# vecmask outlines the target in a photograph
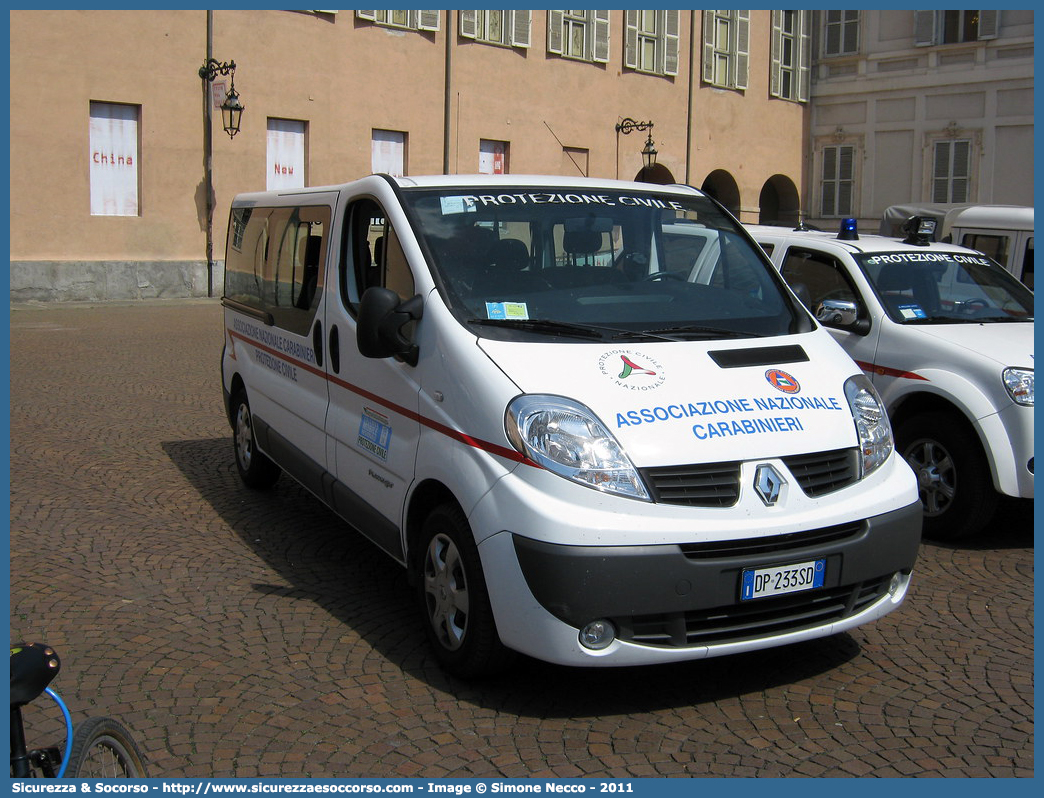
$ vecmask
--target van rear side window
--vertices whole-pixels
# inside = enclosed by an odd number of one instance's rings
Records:
[[[330,224],[330,209],[323,205],[291,208],[238,207],[232,210],[225,267],[224,297],[268,315],[276,326],[298,334],[307,334],[321,297]]]
[[[962,238],[961,245],[981,252],[1001,264],[1007,263],[1008,254],[1007,250],[1010,239],[1008,236],[1003,236],[974,233],[967,233]]]

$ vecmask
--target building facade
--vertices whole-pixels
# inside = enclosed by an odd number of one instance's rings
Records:
[[[376,171],[411,174],[492,172],[570,174],[687,183],[708,189],[744,221],[797,220],[803,202],[807,152],[811,12],[755,11],[496,11],[65,10],[11,12],[11,173],[10,248],[12,301],[122,299],[219,294],[229,203],[238,191],[342,183]],[[245,109],[239,134],[222,133],[219,107],[233,85]],[[644,169],[641,152],[650,139],[658,155],[655,168]],[[201,77],[200,68],[210,58],[231,70]],[[207,158],[204,118],[212,114],[212,151]]]
[[[856,217],[876,231],[884,209],[893,204],[962,203],[1033,205],[1034,127],[1034,11],[1024,10],[934,10],[816,11],[816,35],[811,100],[811,132],[806,216],[824,229],[835,227],[839,218]]]

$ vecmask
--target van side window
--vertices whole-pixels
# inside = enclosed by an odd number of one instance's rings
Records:
[[[291,208],[235,208],[232,213],[225,269],[225,297],[268,314],[274,325],[297,334],[306,334],[310,327],[322,293],[324,264],[328,245],[330,209],[323,205]]]
[[[1033,290],[1034,278],[1034,240],[1031,236],[1027,242],[1022,267],[1021,281],[1031,290]]]
[[[1009,237],[977,233],[967,233],[962,237],[961,245],[979,251],[1003,265],[1008,263],[1008,249]]]
[[[372,286],[383,286],[395,291],[403,300],[415,295],[415,286],[413,276],[396,232],[388,220],[383,208],[374,200],[366,199],[354,203],[349,209],[349,231],[346,264],[342,270],[340,287],[344,303],[354,316],[357,312],[360,299],[365,290]]]
[[[794,247],[788,250],[781,271],[783,278],[805,306],[813,313],[816,306],[825,299],[832,299],[859,302],[858,294],[839,263],[831,256]]]

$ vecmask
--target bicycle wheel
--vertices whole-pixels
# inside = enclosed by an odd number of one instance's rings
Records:
[[[65,778],[91,777],[102,778],[147,778],[145,760],[129,732],[119,723],[109,717],[95,717],[88,719],[76,728]]]

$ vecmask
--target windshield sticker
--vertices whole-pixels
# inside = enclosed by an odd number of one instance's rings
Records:
[[[357,445],[383,461],[387,461],[388,453],[392,432],[388,417],[364,406],[357,441]]]
[[[778,369],[773,369],[766,372],[765,376],[768,382],[779,391],[788,394],[795,394],[800,392],[800,384],[795,378],[786,372]]]
[[[647,356],[628,350],[615,349],[601,355],[598,366],[600,373],[619,386],[634,391],[645,391],[654,389],[665,383],[665,375],[662,365],[657,361]]]
[[[528,320],[529,316],[526,302],[486,302],[485,304],[488,319],[495,320]]]
[[[920,319],[927,318],[927,314],[919,305],[913,304],[908,305],[902,305],[898,306],[898,313],[905,319]]]
[[[445,197],[441,197],[441,211],[444,216],[476,211],[477,207],[474,203],[466,204],[464,197],[458,196],[453,196]]]

